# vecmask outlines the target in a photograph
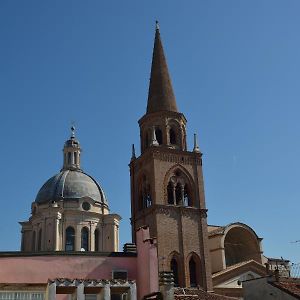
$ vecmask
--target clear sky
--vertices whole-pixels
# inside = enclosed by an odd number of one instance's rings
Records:
[[[154,33],[155,20],[159,19],[162,37],[179,109],[188,119],[188,143],[191,150],[193,133],[197,131],[203,156],[206,198],[209,224],[225,225],[239,220],[252,227],[263,240],[264,255],[275,257],[283,257],[300,263],[300,243],[292,243],[300,239],[299,201],[300,197],[300,86],[299,82],[300,72],[300,4],[299,0],[203,1],[158,1],[100,1],[58,0],[46,1],[34,0],[22,1],[0,0],[0,159],[1,171],[0,250],[18,250],[20,243],[20,228],[18,221],[28,220],[32,202],[43,183],[61,169],[63,144],[70,134],[69,128],[72,121],[76,124],[78,137],[83,149],[82,168],[99,181],[108,196],[111,211],[122,215],[121,243],[130,241],[130,198],[128,165],[131,154],[131,144],[135,143],[139,154],[139,130],[137,120],[145,113]]]

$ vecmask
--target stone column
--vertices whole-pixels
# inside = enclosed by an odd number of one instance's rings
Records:
[[[76,293],[76,299],[79,300],[85,300],[84,287],[84,285],[85,284],[81,283],[77,286]]]
[[[105,284],[104,288],[103,289],[103,299],[105,300],[109,300],[111,299],[111,295],[110,286],[109,284]]]
[[[135,300],[137,299],[136,284],[137,283],[133,283],[130,285],[129,300]]]
[[[46,300],[55,300],[56,298],[56,282],[52,282],[54,283],[48,283],[46,296]]]

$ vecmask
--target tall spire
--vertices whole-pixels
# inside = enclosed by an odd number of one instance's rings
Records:
[[[172,111],[177,112],[177,108],[176,101],[173,90],[171,81],[163,48],[160,36],[159,27],[157,20],[156,22],[155,39],[154,44],[152,61],[150,81],[148,98],[147,109],[147,113],[151,113],[159,111]]]

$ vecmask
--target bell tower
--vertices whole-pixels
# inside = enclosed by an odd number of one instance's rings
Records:
[[[138,228],[145,225],[149,226],[151,236],[157,238],[159,265],[159,271],[173,271],[175,284],[182,287],[199,286],[208,291],[212,291],[212,284],[207,231],[207,211],[205,206],[204,189],[202,170],[202,155],[197,144],[195,135],[193,151],[187,151],[186,132],[186,119],[182,113],[178,111],[160,35],[158,23],[156,23],[155,35],[148,98],[146,114],[139,120],[140,132],[141,155],[136,158],[134,148],[130,165],[131,187],[131,207],[132,237],[135,242],[135,233]]]

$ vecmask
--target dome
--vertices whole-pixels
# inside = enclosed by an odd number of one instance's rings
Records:
[[[49,179],[42,187],[39,191],[36,197],[35,202],[39,204],[42,204],[54,201],[79,199],[85,197],[90,197],[95,201],[104,204],[108,205],[105,195],[102,189],[98,183],[90,176],[80,170],[67,170],[63,169],[62,171]]]

